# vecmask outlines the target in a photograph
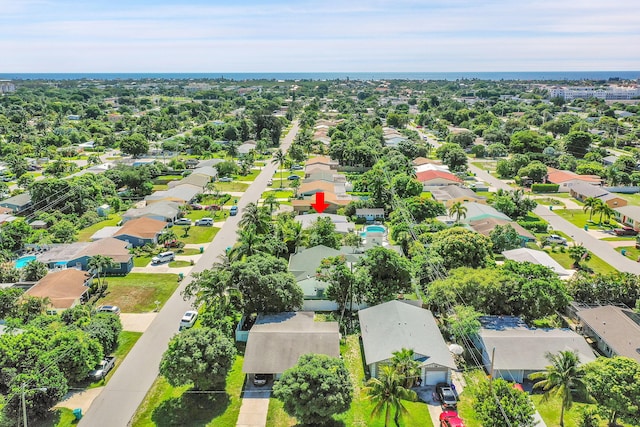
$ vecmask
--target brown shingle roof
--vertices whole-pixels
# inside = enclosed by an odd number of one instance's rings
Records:
[[[84,271],[73,269],[66,269],[60,271],[52,272],[48,274],[27,291],[26,294],[34,297],[49,298],[53,307],[59,309],[64,309],[72,307],[74,302],[80,298],[89,288],[84,284],[90,279],[91,275]]]
[[[128,243],[118,239],[112,238],[105,238],[91,243],[78,254],[77,257],[84,256],[88,256],[103,255],[112,258],[114,262],[121,263],[129,262],[132,256],[127,247]]]
[[[114,234],[114,236],[127,235],[147,239],[153,239],[167,226],[167,222],[145,217],[138,218],[128,221]]]

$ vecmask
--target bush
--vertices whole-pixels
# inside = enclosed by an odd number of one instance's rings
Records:
[[[548,227],[548,223],[545,221],[540,220],[538,221],[518,221],[516,222],[524,228],[535,233],[544,233],[546,232]]]
[[[559,188],[559,184],[542,184],[536,183],[531,186],[531,191],[534,193],[557,193]]]

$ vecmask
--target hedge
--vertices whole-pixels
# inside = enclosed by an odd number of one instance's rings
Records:
[[[532,184],[531,189],[532,193],[554,193],[558,192],[559,186],[558,184],[545,184],[535,183],[537,184]]]
[[[546,221],[541,220],[539,221],[518,221],[516,222],[524,228],[535,233],[543,233],[547,232],[548,224]]]

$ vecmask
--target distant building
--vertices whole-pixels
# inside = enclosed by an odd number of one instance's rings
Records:
[[[594,98],[606,100],[628,100],[640,97],[640,87],[603,86],[605,87],[556,87],[548,88],[550,98],[561,98],[570,101],[576,99],[585,99]]]
[[[0,94],[15,92],[16,89],[14,84],[9,80],[0,80]]]

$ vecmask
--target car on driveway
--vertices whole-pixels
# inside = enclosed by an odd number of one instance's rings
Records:
[[[102,360],[101,360],[94,370],[90,371],[88,375],[93,381],[102,379],[112,370],[115,365],[115,357],[111,356],[107,356]]]
[[[254,374],[253,384],[257,386],[263,386],[267,384],[271,378],[271,374]]]
[[[230,209],[230,216],[236,216],[238,213],[238,207],[234,205]]]
[[[222,177],[217,180],[220,182],[232,182],[233,180],[233,178],[229,177]]]
[[[191,225],[191,220],[187,218],[180,218],[180,219],[175,220],[174,225],[182,226],[180,225]]]
[[[292,165],[291,168],[291,170],[303,170],[304,168],[303,166],[299,165]]]
[[[445,383],[438,383],[436,386],[436,394],[438,398],[443,409],[455,410],[457,406],[457,397],[455,393],[449,384]]]
[[[558,235],[552,234],[546,238],[546,242],[549,244],[554,244],[567,245],[567,241],[565,238]]]
[[[296,175],[291,175],[286,178],[289,180],[299,180],[300,178],[300,176]]]
[[[196,220],[195,225],[198,226],[213,226],[214,221],[213,218],[209,217],[206,217]]]
[[[185,312],[185,313],[181,319],[180,324],[180,330],[185,329],[187,329],[193,327],[195,323],[198,316],[198,312],[193,310],[190,310]]]
[[[446,410],[440,414],[439,419],[440,423],[440,427],[465,427],[462,419],[461,419],[456,411]]]
[[[637,232],[634,228],[627,226],[623,226],[614,230],[614,233],[618,236],[634,236],[638,235],[638,230]]]
[[[152,258],[152,264],[157,264],[174,261],[175,259],[175,253],[171,251],[166,251],[168,252],[163,252]]]
[[[119,307],[114,305],[101,305],[97,310],[98,313],[107,313],[119,315],[121,311]]]

